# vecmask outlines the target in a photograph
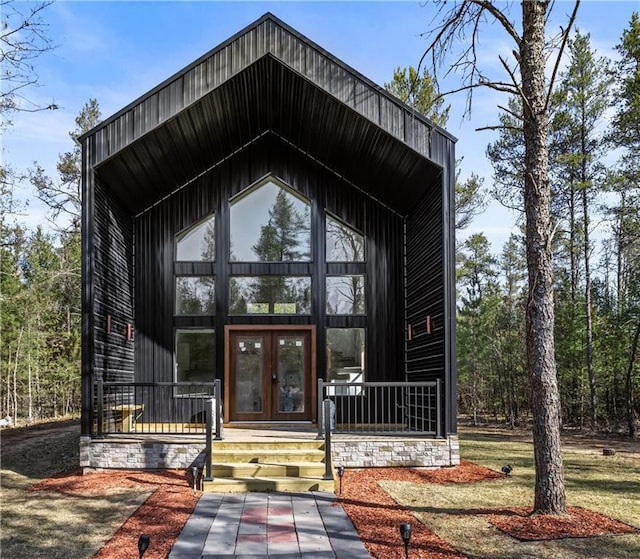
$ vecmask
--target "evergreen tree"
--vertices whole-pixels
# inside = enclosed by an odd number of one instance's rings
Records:
[[[488,310],[496,307],[496,300],[487,306],[487,298],[495,293],[496,261],[490,253],[489,242],[483,234],[473,234],[465,241],[458,268],[458,283],[461,290],[458,327],[459,334],[460,376],[460,386],[463,392],[468,392],[469,404],[474,426],[478,424],[478,415],[481,403],[481,383],[486,382],[490,368],[491,348],[487,335]]]
[[[638,374],[634,374],[638,367],[638,347],[640,336],[640,242],[640,17],[636,11],[631,17],[628,29],[623,30],[621,41],[616,48],[621,56],[615,70],[617,89],[615,94],[616,110],[612,123],[609,138],[612,146],[621,152],[618,164],[609,181],[609,188],[617,198],[617,203],[607,208],[614,222],[614,250],[616,254],[616,273],[617,315],[615,319],[617,338],[626,340],[627,349],[624,353],[627,357],[624,367],[626,420],[629,436],[636,436],[638,408],[634,395],[638,387]]]
[[[593,319],[591,299],[592,282],[591,257],[593,250],[591,239],[592,217],[599,193],[595,185],[601,183],[604,178],[602,159],[605,153],[603,139],[597,131],[609,106],[609,90],[611,81],[607,62],[603,58],[597,59],[591,49],[589,35],[582,35],[578,30],[569,44],[569,64],[562,77],[559,89],[559,109],[554,120],[554,132],[557,146],[554,164],[558,185],[557,190],[564,189],[569,190],[570,210],[570,228],[572,268],[576,267],[575,256],[578,251],[576,239],[580,239],[580,251],[582,258],[585,361],[589,386],[590,415],[591,429],[597,429],[597,391],[593,357]],[[577,273],[572,269],[572,298],[575,302],[575,294]]]
[[[74,145],[71,150],[60,155],[57,166],[58,180],[48,177],[42,167],[37,165],[30,173],[30,180],[37,190],[38,197],[49,207],[54,223],[62,213],[71,221],[67,227],[58,226],[61,230],[79,232],[82,204],[81,181],[81,147],[77,139],[100,123],[101,114],[97,100],[91,98],[83,107],[75,120],[76,128],[68,133]]]
[[[449,117],[450,105],[444,107],[444,99],[438,94],[436,82],[425,68],[420,76],[414,66],[395,69],[392,82],[384,84],[385,89],[410,106],[428,118],[435,124],[441,127],[445,127]]]

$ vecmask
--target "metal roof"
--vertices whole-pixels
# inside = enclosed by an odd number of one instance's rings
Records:
[[[133,213],[138,213],[208,170],[246,145],[266,135],[289,144],[402,214],[407,214],[432,184],[440,181],[442,168],[452,163],[454,138],[270,14],[266,15],[102,123],[82,137],[86,161],[106,187]]]

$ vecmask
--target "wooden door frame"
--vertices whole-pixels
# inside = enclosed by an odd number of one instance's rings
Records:
[[[230,419],[230,400],[231,350],[231,334],[238,332],[248,332],[252,331],[259,332],[272,332],[276,331],[289,332],[308,332],[310,336],[310,378],[311,406],[311,422],[315,422],[317,418],[317,379],[316,360],[317,354],[316,329],[316,325],[288,325],[284,324],[272,325],[248,325],[225,325],[224,330],[224,398],[223,413],[224,423],[229,423]]]

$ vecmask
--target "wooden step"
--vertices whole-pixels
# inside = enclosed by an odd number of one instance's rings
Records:
[[[297,450],[320,451],[324,453],[324,441],[309,440],[285,441],[231,441],[223,440],[221,441],[213,441],[213,451],[232,450],[290,450],[294,451]]]
[[[212,453],[212,461],[219,463],[289,463],[312,462],[322,462],[324,459],[324,452],[320,451],[293,450],[259,449],[252,449],[216,450],[214,449]]]
[[[239,478],[262,477],[322,477],[325,472],[325,466],[323,462],[314,462],[276,463],[253,462],[249,463],[212,463],[212,473],[213,477],[235,477]]]
[[[222,477],[214,478],[213,481],[205,481],[202,489],[206,492],[233,493],[282,491],[287,492],[326,491],[335,492],[335,480],[325,480],[320,477],[275,477],[250,477],[246,478],[238,477],[228,478]]]
[[[335,491],[335,481],[322,479],[325,475],[324,450],[324,442],[315,440],[255,441],[224,441],[214,441],[212,448],[212,480],[203,482],[203,490],[211,492],[234,493],[257,491],[287,491],[291,492],[314,491]]]

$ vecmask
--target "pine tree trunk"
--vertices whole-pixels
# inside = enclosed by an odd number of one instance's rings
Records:
[[[593,325],[591,303],[591,283],[589,225],[588,202],[587,190],[585,187],[582,192],[583,228],[584,226],[584,257],[585,279],[585,307],[586,363],[589,383],[590,397],[591,430],[597,431],[597,393],[594,366],[593,365]],[[583,180],[586,180],[586,172],[583,168]]]
[[[566,500],[560,436],[560,402],[555,361],[554,330],[553,279],[551,244],[552,231],[548,169],[548,141],[549,117],[546,105],[544,67],[545,19],[548,1],[522,1],[523,19],[523,39],[520,45],[520,53],[523,95],[526,100],[524,104],[525,170],[525,197],[527,260],[529,287],[527,311],[527,343],[528,367],[531,384],[535,470],[535,489],[534,512],[545,514],[566,514]]]
[[[635,362],[640,335],[640,321],[639,321],[634,335],[626,377],[626,397],[627,417],[629,437],[634,438],[636,433],[633,400],[633,370]]]

